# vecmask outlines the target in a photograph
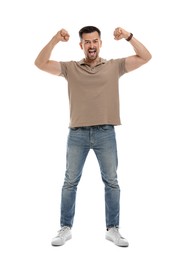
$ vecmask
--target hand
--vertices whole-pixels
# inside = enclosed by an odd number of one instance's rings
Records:
[[[68,32],[64,29],[61,29],[61,30],[57,32],[56,36],[58,40],[58,41],[67,42],[69,40],[70,36]]]
[[[119,40],[124,38],[127,39],[129,37],[130,33],[129,33],[120,27],[119,27],[115,29],[114,34],[113,32],[114,38],[115,40]]]

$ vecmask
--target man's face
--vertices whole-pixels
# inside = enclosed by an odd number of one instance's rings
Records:
[[[86,59],[90,61],[94,61],[98,56],[99,54],[100,48],[102,45],[102,41],[100,39],[98,32],[94,32],[90,33],[85,33],[82,35],[82,39],[80,43],[80,46],[83,50],[85,54]]]

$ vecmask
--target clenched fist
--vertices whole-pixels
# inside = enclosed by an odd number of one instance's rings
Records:
[[[123,38],[127,39],[129,36],[131,34],[120,27],[119,27],[115,29],[113,35],[114,35],[114,39],[117,40],[123,39]]]
[[[58,31],[57,35],[56,35],[59,41],[67,42],[68,41],[70,36],[68,32],[64,29],[60,29],[62,30]]]

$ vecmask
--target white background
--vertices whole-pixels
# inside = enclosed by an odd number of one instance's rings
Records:
[[[183,225],[182,200],[183,196],[182,183],[183,168],[182,164],[183,146],[183,110],[182,47],[183,43],[182,30],[182,16],[181,1],[176,0],[172,1],[166,0],[157,1],[133,0],[123,1],[115,0],[108,2],[94,1],[60,1],[56,0],[36,1],[1,1],[0,8],[0,31],[1,37],[0,74],[0,227],[0,259],[65,259],[91,259],[100,257],[104,259],[139,259],[143,260],[160,259],[182,259]],[[113,41],[113,30],[120,26],[131,32],[149,49],[153,57],[151,61],[139,69],[123,76],[120,81],[121,117],[123,125],[116,128],[118,144],[119,167],[118,172],[121,189],[121,208],[120,231],[129,241],[130,245],[127,249],[117,247],[105,239],[104,192],[97,161],[92,151],[88,156],[81,181],[78,187],[76,213],[73,230],[73,239],[67,242],[65,246],[57,248],[51,247],[51,240],[59,228],[60,193],[65,171],[65,152],[69,118],[66,80],[38,70],[34,65],[34,61],[40,51],[56,32],[62,28],[67,29],[71,36],[69,43],[61,43],[56,46],[52,54],[52,59],[63,60],[80,60],[84,56],[79,47],[78,30],[85,25],[94,25],[100,28],[102,32],[103,46],[100,53],[103,58],[115,58],[128,56],[134,53],[130,44],[123,40]]]

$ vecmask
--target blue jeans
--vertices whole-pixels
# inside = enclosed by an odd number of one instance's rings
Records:
[[[61,212],[60,223],[61,227],[66,226],[72,227],[74,218],[75,210],[75,204],[77,188],[79,182],[81,177],[83,168],[85,161],[90,149],[93,149],[98,160],[100,168],[102,180],[104,184],[105,188],[105,208],[106,226],[107,228],[116,226],[117,228],[119,225],[119,215],[120,193],[120,189],[118,184],[117,175],[117,164],[118,166],[117,150],[114,126],[110,125],[103,125],[101,126],[82,127],[76,128],[71,128],[68,136],[67,149],[67,157],[66,170],[64,182],[62,189],[61,206]]]

